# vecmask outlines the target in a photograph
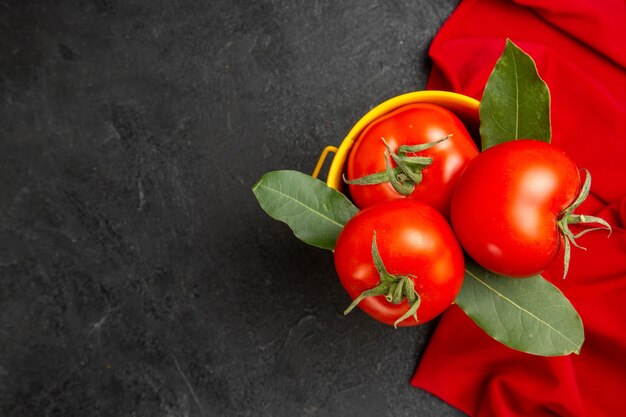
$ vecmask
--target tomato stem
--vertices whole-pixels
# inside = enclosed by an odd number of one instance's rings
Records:
[[[579,249],[587,250],[576,242],[576,239],[589,232],[599,230],[609,230],[609,237],[612,233],[612,229],[608,222],[599,217],[581,214],[574,214],[573,211],[581,205],[589,195],[591,184],[591,175],[588,170],[583,169],[586,175],[582,188],[575,201],[559,215],[558,226],[560,231],[564,238],[564,266],[563,279],[565,279],[569,269],[569,265],[571,254],[571,246],[573,245]],[[577,234],[575,234],[571,231],[569,226],[573,224],[580,224],[584,225],[593,224],[599,224],[601,227],[594,227],[584,230]]]
[[[347,184],[358,185],[374,185],[389,182],[398,193],[405,196],[410,195],[418,184],[422,181],[423,175],[421,171],[426,167],[432,164],[432,157],[417,156],[416,153],[429,149],[450,138],[452,133],[440,139],[432,142],[415,145],[401,145],[398,149],[397,153],[393,152],[384,138],[381,138],[386,148],[386,152],[384,152],[385,164],[385,170],[348,181],[344,174],[344,180]],[[397,165],[392,167],[392,161]]]
[[[361,301],[367,297],[384,295],[387,301],[394,304],[399,304],[406,300],[410,306],[406,313],[397,319],[394,323],[395,329],[399,323],[411,317],[418,321],[417,312],[421,302],[420,296],[415,290],[413,280],[416,277],[412,275],[398,275],[392,274],[387,271],[378,251],[376,241],[376,232],[374,231],[372,243],[372,256],[374,265],[380,277],[379,283],[374,287],[364,291],[356,298],[352,302],[344,312],[344,316],[351,312]]]

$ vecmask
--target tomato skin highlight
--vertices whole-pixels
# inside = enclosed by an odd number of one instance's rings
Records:
[[[541,141],[524,139],[504,143],[491,147],[476,157],[467,167],[459,181],[452,200],[451,213],[451,224],[462,246],[474,260],[484,267],[499,274],[514,277],[526,277],[542,273],[557,257],[564,242],[557,223],[562,212],[571,205],[578,195],[581,184],[579,170],[575,163],[561,150],[553,145]]]
[[[412,326],[425,323],[443,312],[453,301],[461,287],[464,275],[464,259],[462,250],[449,224],[434,208],[415,200],[407,199],[392,199],[361,211],[347,223],[338,238],[334,254],[335,265],[340,281],[352,299],[357,298],[361,293],[374,287],[379,283],[380,277],[373,263],[372,242],[374,231],[380,256],[388,272],[393,274],[412,275],[414,287],[421,300],[417,313],[419,324],[412,316],[400,322],[397,326]],[[409,309],[407,301],[397,304],[390,303],[384,296],[371,296],[362,300],[358,306],[369,315],[380,322],[391,325]]]
[[[448,218],[451,199],[454,187],[462,171],[470,160],[478,154],[478,149],[463,123],[453,113],[438,105],[427,103],[416,103],[403,106],[376,120],[363,131],[353,146],[348,159],[346,173],[348,181],[385,170],[385,156],[386,148],[381,138],[384,138],[395,153],[400,145],[415,145],[434,142],[452,134],[449,139],[417,154],[421,156],[432,157],[433,163],[422,170],[423,178],[409,197],[431,205]],[[390,183],[372,185],[349,185],[351,198],[359,208],[365,208],[385,200],[405,197],[397,192]]]

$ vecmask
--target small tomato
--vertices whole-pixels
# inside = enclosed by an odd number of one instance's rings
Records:
[[[357,305],[374,319],[389,325],[411,326],[427,322],[443,312],[453,301],[461,286],[464,275],[464,257],[460,246],[444,217],[433,208],[416,200],[406,199],[392,199],[363,210],[348,221],[338,238],[334,254],[335,266],[341,282],[353,301],[346,314]]]
[[[478,154],[478,149],[464,125],[452,112],[438,105],[427,103],[416,103],[403,106],[376,120],[365,129],[354,144],[347,162],[346,178],[352,199],[358,207],[364,208],[388,199],[407,197],[425,202],[438,210],[447,218],[454,187],[462,171],[470,160]]]
[[[589,193],[590,175],[582,185],[578,167],[563,151],[553,145],[535,140],[518,140],[495,145],[474,158],[461,176],[454,193],[451,209],[451,224],[462,246],[474,260],[487,269],[502,275],[514,277],[523,277],[539,274],[555,260],[562,246],[565,257],[564,276],[569,262],[570,243],[576,245],[574,236],[568,225],[575,223],[597,223],[610,230],[610,225],[600,218],[573,214],[573,210],[579,206]]]

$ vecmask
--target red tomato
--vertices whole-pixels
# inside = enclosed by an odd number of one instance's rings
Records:
[[[433,208],[423,203],[409,199],[393,199],[362,210],[347,223],[338,238],[334,254],[335,266],[342,284],[352,299],[356,299],[364,292],[378,286],[384,280],[374,262],[373,245],[374,233],[380,260],[388,274],[399,281],[404,277],[405,287],[410,287],[419,297],[419,306],[416,312],[418,321],[411,315],[397,324],[401,326],[411,326],[427,322],[443,312],[453,301],[461,286],[464,275],[464,259],[462,250],[446,220]],[[374,319],[393,326],[410,308],[408,300],[397,299],[395,305],[382,294],[363,298],[358,306]],[[384,289],[383,294],[390,292]]]
[[[451,134],[449,139],[413,155],[431,157],[433,162],[422,170],[422,180],[415,187],[409,197],[429,204],[448,217],[453,189],[462,171],[468,162],[478,154],[478,149],[464,125],[455,115],[443,107],[428,103],[416,103],[401,107],[375,121],[364,130],[353,146],[348,159],[346,175],[349,181],[386,170],[386,161],[385,154],[387,150],[383,137],[392,151],[397,153],[400,145],[416,145],[435,142]],[[359,208],[365,208],[384,200],[405,197],[387,182],[374,185],[361,185],[349,184],[351,198]],[[392,161],[391,167],[397,164]]]
[[[523,277],[539,274],[555,260],[564,241],[558,222],[567,208],[576,200],[581,186],[578,167],[565,153],[553,145],[535,140],[516,140],[491,147],[475,158],[468,166],[458,183],[453,198],[451,209],[451,220],[455,233],[464,248],[473,259],[487,269],[506,276]]]

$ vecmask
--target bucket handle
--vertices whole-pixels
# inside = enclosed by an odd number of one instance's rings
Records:
[[[318,177],[322,167],[329,153],[336,153],[338,150],[338,148],[334,146],[326,146],[322,152],[320,156],[313,172],[311,176],[314,178]]]

